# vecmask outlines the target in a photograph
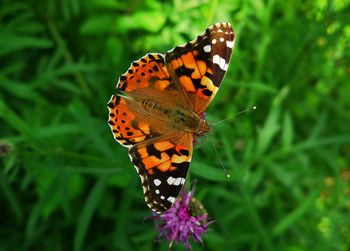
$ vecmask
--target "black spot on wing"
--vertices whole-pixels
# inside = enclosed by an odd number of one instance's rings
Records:
[[[190,164],[190,162],[182,162],[180,163],[172,163],[172,166],[177,167],[176,171],[177,170],[184,170],[188,169],[188,168]]]
[[[146,149],[148,156],[154,156],[158,158],[159,159],[161,159],[161,151],[157,150],[154,146],[154,144],[149,144],[151,145],[147,145],[146,148]]]
[[[181,153],[181,155],[189,156],[189,151],[185,149],[181,149],[179,152]]]
[[[209,97],[214,93],[208,89],[203,89],[202,92],[203,94]]]

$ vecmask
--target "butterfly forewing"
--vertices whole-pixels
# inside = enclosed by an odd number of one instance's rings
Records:
[[[173,86],[174,85],[166,68],[162,54],[148,54],[139,60],[133,62],[131,66],[126,73],[121,76],[117,85],[117,89],[124,95],[113,95],[108,105],[109,111],[109,123],[115,138],[120,144],[129,148],[133,145],[152,138],[158,137],[170,131],[170,119],[163,115],[162,111],[167,110],[175,105],[174,99],[180,103],[184,99]]]
[[[234,44],[234,35],[232,27],[229,23],[218,23],[207,28],[205,32],[192,41],[182,46],[178,46],[166,53],[165,58],[169,72],[174,81],[178,84],[185,94],[189,103],[191,109],[198,114],[201,114],[208,106],[215,95],[221,83],[228,68]]]

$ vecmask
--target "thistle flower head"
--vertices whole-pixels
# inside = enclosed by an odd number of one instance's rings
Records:
[[[201,203],[197,200],[193,198],[194,188],[188,192],[186,191],[186,187],[184,187],[183,191],[170,208],[162,214],[155,214],[151,217],[154,221],[156,225],[158,233],[158,238],[165,237],[169,242],[170,240],[169,249],[170,249],[174,241],[176,243],[182,242],[187,250],[192,250],[189,240],[192,239],[203,244],[201,236],[208,230],[208,225],[213,222],[208,222],[208,216],[206,212]]]

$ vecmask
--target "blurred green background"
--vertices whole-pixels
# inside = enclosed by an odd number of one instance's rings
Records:
[[[195,150],[189,178],[197,180],[197,199],[201,200],[214,222],[204,240],[205,246],[193,244],[194,250],[224,250],[329,251],[350,249],[350,37],[350,2],[340,0],[291,0],[287,1],[269,0],[160,1],[74,0],[28,0],[18,1],[2,0],[0,6],[0,251],[15,250],[167,250],[167,242],[154,242],[156,235],[152,221],[142,220],[151,213],[144,202],[139,178],[129,160],[126,149],[115,142],[107,124],[107,102],[114,92],[118,76],[126,71],[131,62],[149,52],[164,52],[195,37],[211,24],[221,21],[231,22],[236,32],[236,45],[228,72],[219,92],[208,111],[208,120],[214,122],[228,117],[249,107],[258,106],[256,111],[239,115],[228,121],[214,127],[210,136],[231,176],[227,179],[212,145],[205,139]],[[180,244],[172,250],[184,250]]]

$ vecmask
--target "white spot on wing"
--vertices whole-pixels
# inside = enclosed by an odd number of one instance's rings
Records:
[[[180,177],[181,178],[176,178],[175,182],[172,184],[177,186],[178,186],[178,184],[179,186],[182,178]]]
[[[222,70],[226,71],[228,67],[228,63],[227,65],[226,62],[224,58],[222,58],[217,54],[215,55],[214,55],[213,59],[213,63],[219,65],[219,66]]]
[[[162,199],[163,201],[165,198],[163,195],[159,197]]]
[[[181,184],[184,184],[185,180],[185,179],[181,177],[175,178],[171,176],[169,178],[168,176],[167,182],[169,185],[173,185],[178,186]]]
[[[171,176],[169,178],[168,176],[167,182],[169,185],[173,185],[173,183],[177,180]]]
[[[219,64],[220,58],[221,57],[217,54],[213,56],[213,63],[215,64]]]
[[[234,41],[226,41],[226,44],[228,48],[233,48],[234,44]]]
[[[155,193],[158,194],[161,192],[157,189],[156,191],[155,189]]]
[[[211,51],[211,46],[209,45],[207,45],[203,47],[203,50],[208,53]]]
[[[153,181],[156,186],[159,186],[161,183],[162,182],[158,179],[156,179]]]
[[[224,38],[222,36],[220,39],[220,42],[223,42],[224,40]]]
[[[168,197],[167,200],[172,203],[176,202],[175,201],[175,198],[173,197]]]
[[[214,39],[216,38],[212,39],[212,44],[216,44],[216,39]]]

